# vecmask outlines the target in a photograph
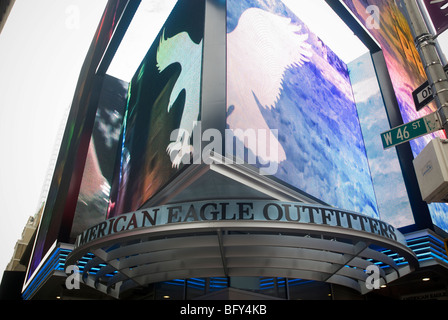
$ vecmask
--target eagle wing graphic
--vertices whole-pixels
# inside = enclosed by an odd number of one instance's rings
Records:
[[[200,85],[202,53],[202,41],[198,44],[194,43],[187,32],[182,32],[166,40],[164,29],[160,40],[157,52],[157,67],[159,72],[163,72],[168,66],[177,63],[181,65],[181,72],[171,92],[167,112],[171,110],[180,93],[185,89],[185,103],[179,129],[177,133],[176,141],[169,144],[167,148],[167,152],[171,158],[173,167],[178,168],[183,158],[193,152],[193,147],[188,143],[199,115],[200,105]]]
[[[301,27],[290,23],[291,19],[284,17],[256,8],[250,8],[242,14],[235,30],[228,34],[227,40],[228,44],[228,103],[228,107],[233,106],[233,110],[227,120],[230,128],[237,129],[241,132],[250,129],[266,130],[271,136],[269,141],[277,141],[273,146],[271,142],[269,154],[262,154],[245,142],[245,146],[249,149],[266,163],[271,161],[280,162],[287,159],[283,148],[271,131],[264,118],[256,100],[266,109],[273,109],[278,101],[283,87],[284,74],[287,68],[294,66],[301,66],[308,61],[311,56],[311,45],[306,42],[308,34],[304,33],[300,34]],[[236,134],[240,141],[244,141],[244,137],[240,137]],[[278,145],[278,151],[272,148]]]

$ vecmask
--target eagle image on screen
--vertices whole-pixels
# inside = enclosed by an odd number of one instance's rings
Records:
[[[169,39],[165,39],[165,33],[163,32],[157,52],[157,65],[159,72],[163,72],[167,67],[175,63],[179,63],[181,67],[181,72],[174,87],[171,92],[169,104],[167,111],[170,112],[182,91],[185,90],[185,101],[181,120],[175,141],[170,143],[167,148],[173,166],[178,169],[184,156],[189,157],[194,152],[193,147],[190,143],[190,139],[192,135],[195,124],[199,117],[200,107],[199,99],[201,71],[202,41],[198,44],[194,43],[185,31]],[[189,56],[185,56],[184,52],[190,52]]]
[[[200,80],[202,69],[202,50],[204,26],[205,2],[201,1],[178,1],[130,83],[123,124],[121,148],[108,212],[109,217],[137,210],[174,176],[181,166],[182,159],[193,151],[188,139],[194,128],[194,123],[200,119]],[[179,133],[172,139],[172,132]]]
[[[347,65],[280,1],[256,0],[227,0],[227,129],[243,132],[248,129],[278,131],[278,169],[274,176],[287,184],[303,191],[330,205],[362,213],[374,217],[379,215],[364,143],[355,103]],[[245,137],[234,136],[246,145],[245,153],[257,156],[257,166],[261,168],[266,159],[260,159],[261,154],[245,142]],[[245,155],[232,150],[237,158]]]
[[[308,33],[300,33],[301,27],[290,23],[290,19],[256,8],[249,8],[241,15],[238,25],[228,36],[229,51],[228,68],[228,104],[233,107],[227,119],[228,125],[232,128],[237,128],[242,130],[235,131],[235,135],[239,140],[244,141],[246,147],[258,156],[264,158],[262,162],[275,161],[280,162],[286,160],[285,150],[277,141],[277,137],[273,138],[279,146],[278,155],[271,152],[266,154],[260,153],[244,139],[243,134],[256,123],[259,130],[271,131],[259,109],[257,101],[268,109],[275,108],[280,96],[284,75],[286,68],[293,65],[302,66],[312,54],[310,46],[306,41],[308,37]],[[238,81],[251,74],[251,79],[261,79],[261,81]],[[246,31],[254,26],[250,33]],[[284,46],[284,43],[289,43],[289,46]],[[266,32],[269,27],[270,31]]]

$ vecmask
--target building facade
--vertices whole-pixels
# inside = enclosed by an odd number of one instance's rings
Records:
[[[0,1],[0,34],[2,30],[10,13],[15,1],[15,0],[4,0]]]
[[[448,299],[448,258],[444,242],[448,231],[447,204],[441,203],[427,204],[422,200],[412,163],[430,139],[446,136],[442,131],[389,150],[382,150],[380,133],[434,110],[431,104],[418,113],[412,105],[412,93],[426,78],[406,22],[395,4],[381,1],[326,1],[371,51],[346,64],[281,1],[179,0],[128,82],[108,73],[139,14],[145,11],[145,1],[110,0],[106,8],[80,76],[49,193],[35,237],[22,292],[23,299],[321,299]],[[380,25],[372,24],[370,5],[382,12]]]

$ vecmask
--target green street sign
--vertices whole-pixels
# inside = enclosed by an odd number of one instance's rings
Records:
[[[386,149],[393,147],[411,140],[430,133],[443,129],[437,112],[435,112],[426,116],[408,123],[394,128],[381,134],[382,144],[383,142],[383,148]]]

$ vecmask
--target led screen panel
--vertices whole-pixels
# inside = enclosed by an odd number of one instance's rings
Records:
[[[88,152],[72,227],[70,237],[74,238],[83,231],[105,220],[107,212],[114,169],[123,118],[123,113],[127,100],[128,83],[106,75],[103,82],[103,88],[100,97],[94,126]]]
[[[415,47],[409,27],[406,20],[393,1],[365,0],[357,1],[345,0],[343,1],[359,20],[360,22],[365,24],[368,30],[381,46],[391,78],[404,123],[407,123],[435,111],[437,106],[433,103],[417,113],[412,96],[412,92],[427,80],[419,55]],[[442,136],[442,131],[433,135],[429,135],[411,141],[411,147],[415,156],[419,154],[430,140],[436,135]],[[370,6],[374,6],[378,9],[375,12],[379,13],[379,22],[376,27],[367,25],[372,21],[372,11],[366,9]]]
[[[378,138],[381,133],[390,129],[388,118],[386,110],[373,63],[370,52],[350,62],[348,66],[363,136],[365,144],[379,211],[380,212],[381,220],[391,224],[398,228],[415,224],[401,168],[395,148],[384,150],[382,144],[381,139]]]
[[[74,213],[77,201],[80,181],[82,177],[85,159],[88,148],[84,143],[90,139],[95,113],[91,106],[96,105],[95,101],[98,88],[96,86],[99,82],[95,75],[97,69],[112,37],[122,14],[128,4],[128,0],[109,0],[106,6],[91,44],[81,71],[61,145],[53,176],[43,211],[26,276],[27,286],[36,273],[36,269],[40,266],[45,256],[57,241],[69,242]]]
[[[234,135],[245,147],[244,154],[235,149],[233,155],[246,160],[255,154],[257,158],[255,165],[262,168],[264,163],[277,162],[277,169],[273,174],[276,178],[313,196],[328,204],[375,217],[379,216],[363,139],[347,66],[300,20],[280,1],[227,0],[227,129],[242,132],[253,128],[260,132],[268,132],[270,146],[278,145],[274,152],[262,152],[251,145],[244,135]]]
[[[417,113],[411,93],[427,80],[419,55],[415,47],[409,27],[406,20],[393,1],[367,0],[342,0],[358,19],[362,23],[365,25],[371,34],[380,43],[395,92],[404,124],[436,111],[435,103],[430,104]],[[434,224],[444,230],[448,232],[448,205],[439,203],[428,204],[431,215]],[[417,156],[424,148],[430,140],[437,136],[444,138],[446,137],[442,130],[438,132],[410,141],[410,143],[414,156]],[[379,22],[376,28],[368,24],[372,22],[372,11],[366,9],[370,6],[376,6],[371,8],[376,8],[375,12],[379,13]]]
[[[440,0],[436,1],[432,0],[424,0],[424,3],[436,31],[437,35],[439,35],[448,29],[448,0]]]
[[[205,4],[203,0],[194,1],[182,0],[177,3],[135,74],[130,84],[121,137],[120,159],[115,176],[113,195],[109,205],[108,217],[111,217],[138,209],[175,175],[182,166],[182,157],[177,158],[172,155],[181,155],[189,157],[192,152],[189,141],[185,137],[191,137],[195,121],[200,120],[200,93],[205,11]],[[178,132],[172,136],[173,131]]]

